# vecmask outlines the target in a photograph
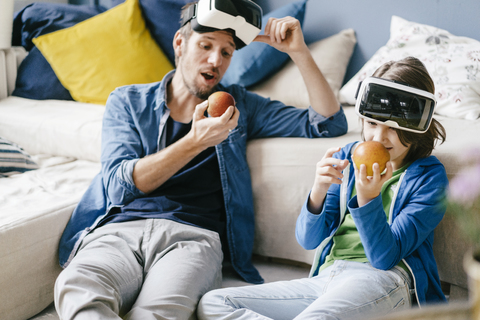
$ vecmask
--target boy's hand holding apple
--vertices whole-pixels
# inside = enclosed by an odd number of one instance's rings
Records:
[[[392,177],[393,168],[390,161],[390,155],[387,149],[380,142],[372,141],[366,141],[358,145],[354,151],[352,158],[355,165],[355,172],[357,199],[359,206],[363,206],[380,194],[383,184]]]

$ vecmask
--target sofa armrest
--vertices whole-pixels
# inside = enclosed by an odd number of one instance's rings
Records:
[[[17,70],[20,64],[26,56],[27,54],[26,50],[22,47],[11,47],[13,48],[4,49],[0,50],[0,100],[5,98],[11,95],[15,87],[15,83],[17,75]]]

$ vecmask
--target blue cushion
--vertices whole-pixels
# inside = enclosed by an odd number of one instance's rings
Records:
[[[234,53],[229,68],[222,79],[221,83],[226,86],[233,84],[238,84],[247,87],[251,86],[270,76],[277,71],[287,62],[289,58],[288,54],[279,51],[265,43],[257,42],[252,43]],[[302,25],[304,20],[306,4],[307,0],[300,1],[288,4],[263,16],[262,23],[262,33],[270,17],[279,18],[287,16],[292,16],[299,20]]]
[[[22,46],[29,52],[34,46],[31,40],[35,37],[72,26],[95,15],[106,11],[106,7],[100,6],[72,5],[65,4],[43,3],[39,2],[28,5],[14,15],[12,38],[12,45],[17,46]]]
[[[140,6],[147,26],[152,36],[171,62],[174,63],[173,39],[176,32],[180,27],[181,8],[186,4],[193,0],[140,0]]]
[[[73,100],[73,99],[68,90],[61,84],[50,65],[39,50],[35,47],[32,49],[19,66],[17,76],[15,87],[12,95],[25,98],[39,100],[53,99],[58,100]]]
[[[36,47],[32,44],[32,39],[41,35],[69,27],[105,11],[106,7],[98,6],[70,5],[63,4],[43,3],[35,3],[26,6],[25,8],[15,14],[13,23],[12,42],[13,46],[23,46],[29,53],[19,67],[16,81],[16,85],[12,95],[32,99],[43,100],[47,99],[66,100],[73,100],[69,92],[60,82],[47,61]]]
[[[0,137],[0,177],[5,177],[11,174],[16,173],[22,173],[26,171],[37,169],[38,165],[33,161],[29,154],[28,154],[19,146],[12,142]]]

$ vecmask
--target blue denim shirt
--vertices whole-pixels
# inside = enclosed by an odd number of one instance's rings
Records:
[[[61,239],[59,246],[59,258],[61,267],[66,267],[75,254],[83,238],[96,227],[99,221],[115,207],[123,206],[136,198],[144,195],[133,183],[132,174],[134,166],[139,159],[165,148],[166,142],[165,125],[170,113],[166,103],[166,86],[173,76],[175,71],[171,71],[161,82],[142,85],[125,86],[116,89],[109,97],[104,115],[102,133],[101,171],[95,178],[75,209]],[[273,137],[334,137],[347,133],[347,122],[342,109],[331,117],[326,118],[311,109],[299,109],[250,93],[240,86],[234,85],[227,87],[219,85],[217,89],[229,92],[235,99],[240,115],[237,127],[231,131],[227,139],[216,146],[226,213],[227,239],[233,267],[243,279],[252,283],[262,283],[263,280],[251,262],[254,234],[254,209],[250,174],[246,157],[247,141],[254,138]]]

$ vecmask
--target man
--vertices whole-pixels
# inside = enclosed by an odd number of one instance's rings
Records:
[[[226,71],[239,40],[231,30],[193,31],[189,19],[176,34],[173,41],[177,68],[158,83],[128,86],[116,89],[109,98],[104,116],[102,140],[102,171],[94,180],[75,210],[60,242],[60,263],[66,267],[57,280],[55,291],[55,304],[61,319],[187,319],[195,318],[195,309],[201,295],[221,284],[221,266],[224,252],[229,256],[234,268],[247,282],[260,283],[264,281],[250,262],[253,240],[253,205],[251,183],[246,158],[246,139],[274,136],[328,137],[344,134],[347,129],[346,119],[334,95],[314,61],[304,41],[300,23],[291,17],[271,19],[265,29],[265,34],[254,38],[289,54],[300,70],[307,86],[312,107],[308,110],[302,110],[257,96],[236,85],[225,88],[218,83]],[[215,118],[205,116],[208,95],[219,90],[230,92],[237,101],[222,116]]]

